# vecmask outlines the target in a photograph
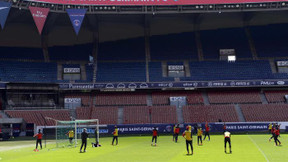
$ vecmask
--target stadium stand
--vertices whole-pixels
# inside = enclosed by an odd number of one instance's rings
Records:
[[[97,76],[97,82],[145,82],[146,80],[145,63],[143,62],[128,62],[122,63],[124,62],[116,62],[110,63],[105,62],[107,63],[98,63],[96,78]]]
[[[174,78],[170,77],[163,77],[162,67],[162,63],[160,62],[149,62],[149,72],[150,82],[165,81],[174,81]]]
[[[149,110],[150,107],[144,106],[130,106],[128,107],[124,107],[123,118],[123,124],[143,124],[150,123]]]
[[[81,103],[83,107],[87,107],[92,105],[92,100],[93,102],[92,96],[89,94],[78,94],[72,93],[74,94],[67,94],[66,93],[65,98],[81,98]]]
[[[99,52],[98,59],[99,61],[116,60],[114,61],[121,60],[145,60],[145,44],[144,37],[139,37],[141,38],[136,38],[124,40],[115,41],[111,42],[104,42],[99,44]]]
[[[200,32],[201,38],[202,47],[205,59],[219,59],[219,50],[222,49],[235,49],[236,57],[239,58],[251,58],[252,56],[249,46],[248,40],[246,36],[244,28],[230,28],[228,29],[208,30],[204,30]]]
[[[209,102],[212,103],[218,104],[223,103],[261,103],[260,92],[258,91],[217,91],[213,92],[208,92],[208,94]]]
[[[191,77],[181,78],[181,80],[185,80],[210,81],[215,80],[213,81],[222,80],[236,80],[257,79],[273,79],[273,77],[270,65],[268,61],[264,60],[258,60],[256,61],[239,61],[235,62],[219,61],[212,61],[194,62],[190,62],[190,69]]]
[[[250,104],[246,105],[240,105],[242,111],[245,118],[247,122],[253,122],[262,121],[260,122],[269,121],[287,121],[288,119],[288,105],[284,104],[264,104],[266,105],[258,104]]]
[[[268,102],[271,103],[275,103],[279,102],[281,103],[285,102],[285,98],[284,96],[288,94],[288,91],[287,90],[279,91],[272,90],[270,91],[264,91],[264,93]]]
[[[80,65],[78,64],[62,64],[62,67],[65,68],[80,68]]]
[[[153,106],[151,109],[152,123],[177,123],[176,108],[175,106]]]
[[[203,102],[204,102],[202,97],[201,92],[193,92],[188,91],[184,92],[152,92],[152,101],[153,105],[169,105],[169,97],[175,97],[186,96],[188,105],[189,104],[203,104]]]
[[[77,119],[99,119],[99,123],[102,124],[117,124],[118,114],[118,108],[116,107],[93,107],[92,110],[89,108],[82,107],[76,109]]]
[[[91,119],[91,108],[85,107],[78,107],[80,108],[76,108],[76,111],[77,119]]]
[[[254,42],[257,53],[259,57],[287,57],[288,55],[288,48],[287,44],[288,40],[288,32],[287,30],[288,24],[272,24],[274,25],[260,26],[253,26],[249,28]]]
[[[143,93],[105,93],[103,94],[97,94],[96,97],[96,105],[147,105],[147,94]]]
[[[131,106],[129,107],[124,107],[124,124],[132,124],[136,123],[136,124],[155,123],[177,123],[176,111],[176,107],[174,106]],[[150,119],[150,114],[151,116],[151,122]]]
[[[151,59],[154,60],[183,60],[187,59],[189,60],[198,59],[195,40],[195,33],[190,32],[192,33],[181,33],[177,34],[161,35],[155,35],[150,37],[150,43]]]
[[[201,105],[197,105],[193,106],[184,106],[183,109],[183,115],[184,121],[185,123],[198,122],[218,122],[220,118],[223,122],[239,122],[239,121],[234,105],[205,105],[207,106]]]
[[[23,118],[26,123],[33,123],[37,125],[42,125],[43,127],[46,123],[49,127],[51,125],[55,125],[55,121],[46,119],[43,119],[43,117],[49,117],[58,120],[71,120],[70,118],[70,114],[68,110],[9,110],[5,111],[5,113],[12,118]]]
[[[43,49],[41,48],[37,48],[19,47],[5,47],[1,46],[0,49],[1,52],[0,59],[6,59],[29,60],[44,60],[43,51]]]
[[[80,60],[84,60],[88,61],[89,57],[89,55],[92,55],[93,45],[92,43],[87,43],[89,44],[85,44],[70,46],[57,46],[49,47],[48,50],[50,57],[51,60],[67,60],[72,61],[70,60],[75,60],[79,61]]]
[[[2,80],[14,82],[31,82],[35,83],[40,82],[45,82],[47,83],[52,82],[56,82],[57,78],[57,64],[55,63],[34,62],[26,62],[6,61],[0,61],[0,77]]]

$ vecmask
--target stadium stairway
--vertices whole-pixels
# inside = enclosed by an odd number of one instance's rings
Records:
[[[81,74],[81,80],[87,80],[86,68],[85,64],[80,64]]]
[[[118,118],[117,123],[119,124],[123,124],[123,120],[124,108],[122,107],[118,107]]]
[[[162,62],[162,77],[167,77],[168,71],[167,66],[167,62],[163,61]]]
[[[269,59],[269,63],[271,67],[272,73],[277,73],[277,68],[276,67],[275,60],[273,59]]]
[[[9,117],[4,111],[0,111],[0,114],[1,118],[9,118]]]
[[[147,106],[152,106],[153,105],[152,100],[152,95],[151,94],[147,94]]]
[[[196,32],[195,33],[195,37],[197,48],[199,61],[203,61],[204,59],[203,50],[201,41],[200,36],[200,32],[198,31]]]
[[[69,109],[70,116],[74,119],[77,119],[77,116],[76,109]]]
[[[178,123],[184,123],[183,111],[182,106],[176,106],[177,119]]]
[[[62,63],[57,63],[57,80],[62,80],[62,76],[63,68]]]
[[[190,61],[184,61],[185,75],[187,77],[191,77],[190,69],[189,62]]]
[[[249,28],[246,27],[245,30],[246,35],[248,39],[248,41],[250,48],[252,54],[253,60],[257,60],[258,58],[257,52],[255,46],[252,36],[250,32]]]
[[[264,93],[263,92],[263,91],[260,92],[260,97],[263,105],[264,104],[268,104],[267,98],[266,97]]]
[[[239,120],[241,122],[245,122],[246,121],[241,109],[240,105],[239,104],[235,104],[234,106]]]
[[[205,105],[210,105],[210,104],[207,92],[203,92],[201,93],[203,98],[204,104]]]

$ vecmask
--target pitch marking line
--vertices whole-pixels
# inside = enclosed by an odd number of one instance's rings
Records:
[[[250,136],[249,134],[248,136],[249,138],[254,144],[262,154],[266,160],[268,162],[269,162],[268,158],[267,157],[263,151],[262,150],[257,144]]]

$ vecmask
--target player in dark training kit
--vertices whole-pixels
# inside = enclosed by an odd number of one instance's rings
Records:
[[[209,127],[208,122],[206,122],[205,127],[205,133],[204,139],[205,141],[207,135],[208,137],[208,141],[210,141],[210,133],[209,135],[210,129],[210,125]]]
[[[152,136],[153,134],[152,138],[152,142],[151,146],[153,146],[153,142],[156,143],[154,145],[155,147],[157,144],[157,138],[159,135],[158,136],[158,132],[156,128],[155,126],[152,132],[153,132]],[[155,142],[154,141],[155,139]]]
[[[87,144],[88,133],[86,132],[87,130],[88,129],[84,128],[82,133],[81,134],[82,144],[80,149],[80,153],[82,153],[82,149],[84,145],[84,152],[86,152],[86,148]]]
[[[177,144],[178,138],[178,136],[180,132],[179,124],[178,123],[175,129],[175,141]]]
[[[227,131],[225,131],[224,134],[224,152],[227,153],[226,151],[226,147],[227,143],[229,143],[229,147],[230,153],[232,153],[231,144],[231,133]]]
[[[186,127],[186,131],[184,133],[183,131],[183,136],[186,140],[186,143],[187,155],[189,155],[189,144],[191,148],[191,155],[193,155],[193,150],[192,139],[192,135],[191,126],[190,125]]]
[[[281,143],[278,138],[280,134],[280,129],[278,125],[274,130],[274,141],[276,146],[281,145]],[[278,145],[278,143],[279,143],[279,144]]]
[[[36,144],[36,149],[33,151],[38,151],[38,150],[37,147],[38,149],[38,145],[39,143],[41,150],[42,148],[42,138],[43,134],[42,134],[40,129],[39,129],[37,134],[36,134],[32,137],[37,137]]]

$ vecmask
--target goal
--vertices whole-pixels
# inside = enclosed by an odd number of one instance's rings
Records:
[[[81,137],[81,133],[82,133],[84,128],[86,128],[90,139],[95,139],[95,143],[99,143],[99,120],[97,119],[92,119],[88,120],[84,120],[66,121],[62,121],[56,120],[56,147],[76,147],[77,145],[80,141]],[[73,131],[75,133],[71,142],[69,140],[69,131]]]

